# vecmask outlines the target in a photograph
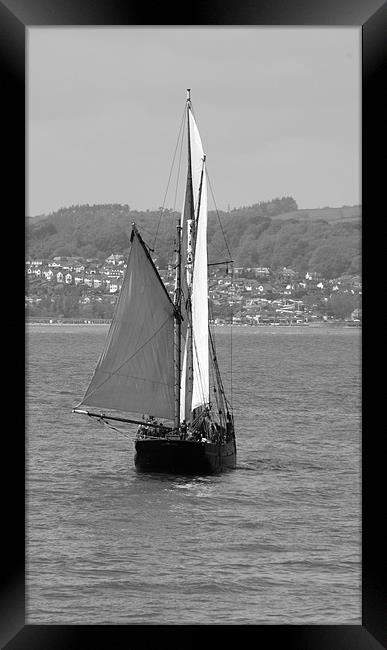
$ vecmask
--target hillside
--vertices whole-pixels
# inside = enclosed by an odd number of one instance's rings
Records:
[[[209,212],[208,240],[209,262],[229,259],[229,250],[236,266],[267,266],[274,269],[286,266],[298,271],[315,271],[326,277],[336,277],[343,273],[360,273],[361,206],[299,210],[292,196],[248,206],[236,208],[228,212]],[[153,248],[158,265],[162,268],[172,261],[177,214],[169,210],[163,212],[131,210],[128,205],[110,204],[106,205],[79,205],[61,209],[51,214],[28,219],[26,228],[28,255],[32,258],[39,257],[49,259],[58,256],[75,256],[104,259],[113,252],[128,252],[131,224],[135,221],[148,245]]]
[[[323,208],[305,209],[293,211],[286,214],[281,214],[272,218],[279,219],[292,219],[313,221],[318,220],[323,220],[331,223],[356,220],[361,218],[361,206],[343,206],[340,208],[333,208],[327,207]]]

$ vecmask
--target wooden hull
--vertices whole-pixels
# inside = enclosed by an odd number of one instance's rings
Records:
[[[228,468],[236,468],[236,446],[234,440],[222,444],[217,443],[164,439],[141,439],[135,441],[135,465],[138,470],[143,471],[166,472],[176,474],[212,474],[219,473]]]

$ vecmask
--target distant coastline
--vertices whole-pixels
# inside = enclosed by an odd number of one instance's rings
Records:
[[[357,321],[329,320],[330,321],[318,320],[320,321],[296,323],[276,322],[251,324],[243,323],[233,323],[232,327],[255,329],[265,327],[272,327],[303,328],[308,327],[314,328],[318,327],[331,328],[339,327],[354,328],[361,329],[361,322]],[[40,325],[44,324],[49,325],[110,325],[111,319],[88,319],[64,318],[60,319],[54,318],[41,318],[30,318],[26,319],[26,325]],[[216,327],[230,327],[232,323],[221,323],[219,324],[212,324]]]

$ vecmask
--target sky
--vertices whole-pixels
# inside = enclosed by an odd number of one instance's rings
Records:
[[[190,88],[194,112],[203,142],[209,178],[217,207],[225,210],[292,195],[300,209],[361,204],[360,154],[361,86],[361,30],[357,27],[153,27],[29,27],[27,39],[27,216],[47,214],[60,208],[78,204],[121,203],[138,210],[156,209],[164,204],[170,170],[186,100],[186,89]],[[180,209],[171,184],[164,207]],[[216,207],[209,199],[209,209]]]

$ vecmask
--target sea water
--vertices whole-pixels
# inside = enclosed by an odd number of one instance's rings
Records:
[[[31,325],[27,329],[26,515],[27,519],[26,590],[27,623],[42,624],[361,624],[360,330],[346,327],[252,327],[216,328],[216,342],[227,394],[232,391],[238,451],[237,468],[216,476],[194,477],[138,473],[133,464],[135,428],[109,429],[93,419],[70,412],[83,396],[100,354],[107,331],[104,325]]]

